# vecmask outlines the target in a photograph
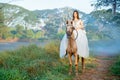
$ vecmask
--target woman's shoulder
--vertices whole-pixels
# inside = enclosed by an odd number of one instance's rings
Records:
[[[79,22],[82,26],[83,23],[84,22],[80,19],[79,18]]]
[[[78,19],[78,21],[73,20],[73,23],[75,23],[79,24],[80,22],[80,24],[84,22],[80,19]]]

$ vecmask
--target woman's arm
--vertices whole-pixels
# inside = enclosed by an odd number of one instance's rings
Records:
[[[84,29],[83,21],[81,19],[80,22],[80,29]]]
[[[79,27],[75,28],[78,30],[79,29],[85,30],[84,29],[83,21],[81,19],[80,21],[79,25],[80,23]]]

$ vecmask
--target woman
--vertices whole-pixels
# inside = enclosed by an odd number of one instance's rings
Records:
[[[73,13],[73,21],[72,19],[73,23],[73,27],[78,31],[78,35],[76,40],[77,46],[77,53],[81,58],[83,67],[82,65],[82,68],[86,67],[84,65],[84,58],[88,58],[89,56],[89,52],[88,41],[86,35],[86,33],[84,29],[83,23],[81,19],[79,19],[79,14],[77,10],[76,9]],[[67,35],[65,34],[61,42],[60,47],[60,57],[63,58],[64,57],[66,53],[67,43]],[[74,31],[74,35],[76,36],[77,35],[76,31]]]

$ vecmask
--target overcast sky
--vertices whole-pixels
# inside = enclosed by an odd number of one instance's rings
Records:
[[[71,7],[76,9],[80,9],[78,10],[82,11],[86,13],[90,13],[93,9],[93,7],[91,7],[91,1],[94,1],[92,0],[20,0],[18,1],[14,1],[9,4],[13,4],[18,5],[20,6],[30,10],[34,10],[39,9],[37,10],[48,9],[58,8],[65,7]],[[0,0],[0,2],[5,2],[5,0]]]

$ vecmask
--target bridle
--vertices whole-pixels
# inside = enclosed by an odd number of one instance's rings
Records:
[[[74,39],[75,41],[78,37],[78,32],[75,28],[75,30],[77,34],[75,39]]]
[[[73,31],[75,30],[77,34],[75,38],[76,39],[71,38],[74,40],[76,40],[78,37],[78,31],[76,29],[73,29],[72,33],[73,35]],[[68,25],[66,26],[70,26],[72,25]],[[66,32],[67,34],[67,30],[66,28]],[[68,37],[67,36],[67,38],[68,38]]]

